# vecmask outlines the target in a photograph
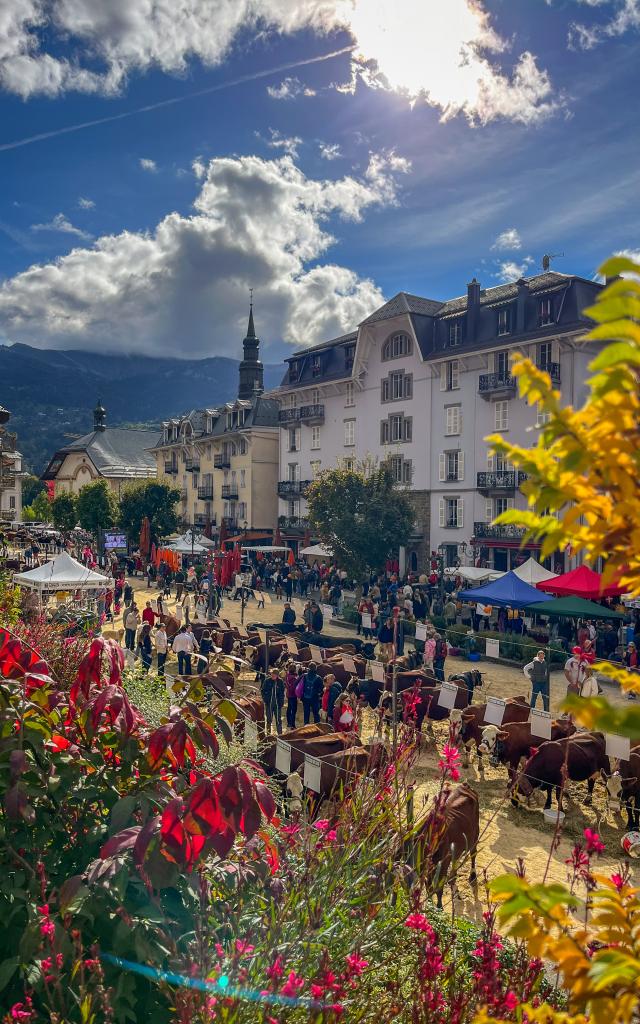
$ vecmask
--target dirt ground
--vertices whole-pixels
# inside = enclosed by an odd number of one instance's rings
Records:
[[[536,882],[544,880],[565,881],[567,876],[566,860],[574,843],[587,827],[599,832],[606,846],[605,852],[599,859],[598,870],[608,874],[615,869],[622,857],[621,840],[626,830],[626,818],[616,809],[606,806],[604,785],[596,785],[592,807],[585,807],[582,802],[586,793],[586,785],[570,784],[564,798],[565,819],[559,847],[550,855],[554,827],[544,821],[542,813],[544,797],[537,793],[530,808],[512,808],[506,790],[506,768],[492,768],[486,763],[484,776],[478,775],[476,758],[472,755],[470,768],[461,774],[479,793],[481,808],[481,837],[478,855],[478,873],[489,878],[514,868],[519,857],[524,860],[529,879]],[[485,677],[485,687],[476,695],[479,703],[488,695],[508,697],[529,693],[528,681],[518,666],[482,661],[479,666]],[[435,765],[448,733],[447,723],[434,723],[435,741],[426,741],[417,764],[415,808],[416,815],[437,786]],[[258,622],[277,624],[281,621],[283,602],[272,600],[259,610],[252,599],[245,609],[245,623]],[[477,898],[465,878],[459,878],[461,902],[456,905],[456,910],[473,919],[482,909],[482,886]],[[551,678],[551,710],[557,710],[566,692],[566,682],[562,671],[554,671]],[[233,623],[240,623],[241,603],[226,599],[221,614]],[[157,590],[147,591],[145,581],[136,580],[134,586],[141,611],[147,598],[156,596]],[[444,667],[447,674],[459,669],[468,669],[468,662],[451,656]],[[330,625],[324,631],[347,638],[353,635],[353,631]],[[606,696],[615,703],[621,700],[617,687],[605,685]],[[301,599],[294,599],[293,603],[300,620],[303,606]],[[373,727],[373,717],[364,719],[365,736]],[[631,861],[639,885],[640,863]],[[167,672],[175,671],[175,661],[171,659],[167,665]],[[248,676],[240,682],[248,685],[252,677]],[[116,633],[122,624],[117,621]]]

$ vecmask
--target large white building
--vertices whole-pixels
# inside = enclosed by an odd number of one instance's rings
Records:
[[[550,374],[566,402],[581,402],[593,347],[579,342],[589,321],[581,311],[593,302],[601,285],[582,278],[546,270],[540,275],[484,290],[474,278],[463,297],[443,302],[400,293],[363,321],[355,332],[293,354],[278,393],[280,412],[279,530],[293,544],[310,537],[306,515],[305,488],[315,474],[344,460],[349,464],[365,458],[389,459],[396,480],[411,497],[415,511],[415,530],[406,553],[408,568],[423,568],[431,551],[439,550],[447,564],[480,560],[503,570],[536,553],[535,544],[520,552],[521,531],[489,524],[501,510],[527,505],[518,487],[523,477],[490,453],[484,437],[496,431],[505,433],[512,442],[528,446],[535,443],[540,413],[519,397],[510,370],[510,356],[517,351],[527,354]]]

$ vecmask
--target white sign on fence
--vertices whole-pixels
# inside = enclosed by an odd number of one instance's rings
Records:
[[[251,749],[256,749],[258,742],[258,736],[257,723],[250,719],[246,719],[244,725],[244,744]]]
[[[315,792],[320,794],[321,788],[321,759],[306,754],[304,764],[304,774],[303,781],[305,786]]]
[[[265,629],[258,629],[257,631],[261,642],[266,644],[267,640],[267,630]]]
[[[277,738],[276,745],[276,770],[288,776],[291,770],[291,745]]]
[[[297,644],[295,640],[290,637],[286,637],[285,641],[288,652],[293,655],[297,655],[299,652]]]
[[[248,637],[249,636],[248,632],[244,626],[245,625],[238,625],[236,628],[239,636],[243,638],[243,639]]]
[[[438,705],[442,707],[450,709],[454,708],[457,695],[458,688],[456,684],[448,682],[441,682],[440,687],[440,691],[438,699]]]
[[[547,740],[551,740],[551,713],[549,712],[532,708],[530,714],[531,735]]]
[[[485,652],[487,657],[499,658],[500,654],[500,641],[496,639],[491,638],[487,638],[485,642]]]
[[[620,760],[629,761],[630,757],[630,748],[631,742],[629,738],[620,736],[616,734],[605,734],[606,744],[606,754],[610,757],[616,758]]]
[[[427,637],[427,628],[426,624],[417,622],[415,628],[415,639],[419,641],[426,641]]]
[[[503,699],[492,697],[487,697],[487,706],[484,719],[485,723],[500,726],[502,723],[505,711],[506,701]]]
[[[334,614],[334,609],[332,605],[328,604],[322,604],[321,608],[324,620],[331,620]]]
[[[378,682],[384,683],[385,679],[385,668],[383,663],[378,661],[370,661],[371,671],[371,679]]]
[[[353,674],[357,674],[356,664],[352,656],[343,656],[343,666],[345,670]]]
[[[313,645],[309,645],[309,650],[311,654],[312,660],[317,663],[321,662],[323,659],[323,652],[321,648],[317,646]]]
[[[372,627],[372,618],[371,614],[367,613],[362,613],[361,618],[361,622],[362,628],[370,630]]]

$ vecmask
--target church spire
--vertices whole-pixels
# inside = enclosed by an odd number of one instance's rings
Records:
[[[250,289],[250,306],[247,333],[243,342],[243,359],[240,364],[239,371],[239,386],[238,397],[245,400],[249,400],[257,394],[262,393],[264,389],[263,378],[263,365],[259,359],[259,340],[256,335],[255,330],[253,311],[253,289]]]

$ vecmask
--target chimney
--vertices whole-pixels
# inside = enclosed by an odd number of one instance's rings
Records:
[[[517,282],[517,297],[516,320],[516,334],[520,334],[524,332],[525,328],[525,324],[526,302],[529,291],[527,282],[521,277]]]
[[[475,276],[467,287],[467,317],[466,332],[467,340],[471,342],[475,341],[477,329],[478,317],[480,305],[480,285]]]

